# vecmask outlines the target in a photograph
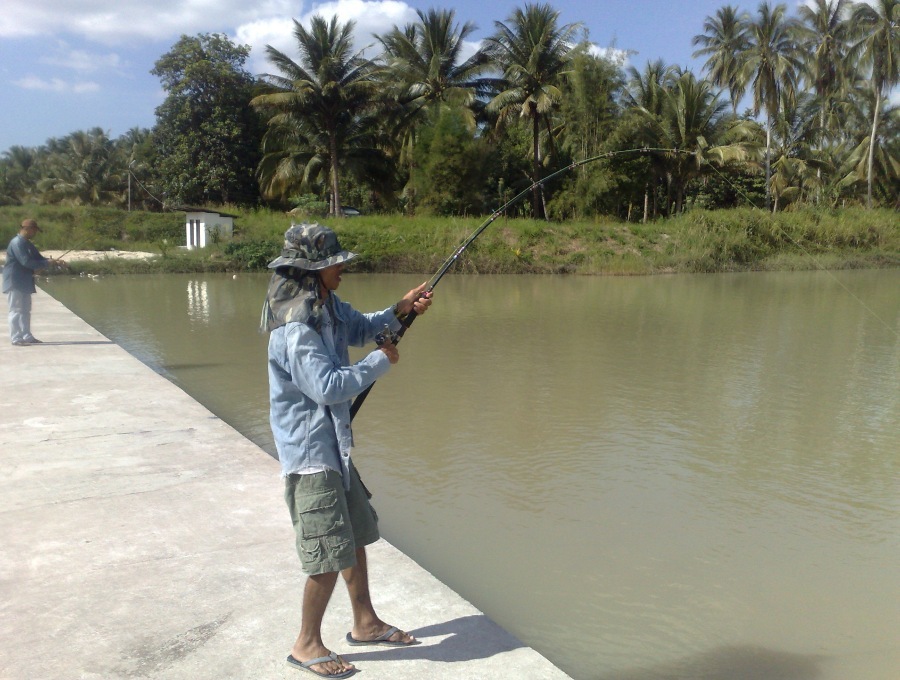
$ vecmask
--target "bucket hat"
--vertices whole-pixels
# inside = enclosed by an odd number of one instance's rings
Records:
[[[269,263],[267,268],[290,267],[313,271],[323,269],[336,264],[347,262],[357,257],[357,254],[342,249],[333,230],[317,223],[303,223],[298,225],[292,225],[285,233],[284,249],[279,257]]]

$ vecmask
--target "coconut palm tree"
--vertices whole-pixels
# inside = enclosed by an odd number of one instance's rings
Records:
[[[813,5],[801,5],[798,10],[802,23],[800,35],[800,43],[803,53],[808,57],[803,69],[804,77],[812,86],[820,100],[820,126],[823,130],[834,121],[827,120],[831,117],[834,100],[845,87],[849,76],[846,64],[851,35],[849,16],[852,0],[815,0]]]
[[[757,126],[750,121],[736,120],[726,114],[728,103],[720,99],[713,90],[714,86],[710,81],[698,78],[690,71],[679,72],[675,69],[660,87],[661,106],[659,112],[652,112],[642,107],[637,108],[645,116],[647,139],[659,147],[674,150],[660,157],[668,182],[669,202],[674,201],[675,213],[683,211],[686,190],[691,181],[709,169],[711,162],[724,163],[737,160],[747,160],[755,147],[747,143],[754,138]]]
[[[114,141],[109,138],[101,128],[94,128],[88,131],[74,132],[59,140],[53,140],[50,145],[51,151],[43,179],[37,183],[45,202],[75,205],[123,205],[125,201],[125,182],[124,167],[119,159]]]
[[[815,0],[813,5],[801,5],[798,11],[802,22],[801,39],[802,52],[805,56],[803,72],[804,78],[813,88],[818,98],[818,133],[809,141],[818,143],[820,149],[834,136],[841,126],[835,107],[851,78],[847,56],[850,34],[849,11],[852,0]],[[818,177],[821,181],[821,170]]]
[[[429,123],[436,124],[443,108],[450,106],[461,111],[470,129],[475,129],[478,97],[488,93],[489,80],[480,76],[488,67],[487,57],[481,49],[466,59],[462,59],[466,41],[476,29],[475,23],[467,22],[461,26],[455,22],[455,11],[430,9],[427,13],[417,9],[419,21],[402,27],[395,26],[389,33],[375,36],[384,48],[380,59],[386,64],[379,77],[381,86],[388,95],[392,105],[387,108],[388,125],[399,146],[398,161],[403,166],[408,166],[412,175],[413,153],[421,126]]]
[[[872,208],[873,181],[875,157],[877,148],[877,132],[883,104],[893,86],[900,82],[900,0],[876,0],[871,4],[862,2],[854,6],[852,21],[859,37],[853,51],[870,70],[871,87],[875,98],[868,150],[867,183],[867,205]]]
[[[12,205],[26,202],[33,195],[35,183],[38,178],[37,168],[39,160],[38,155],[34,149],[20,146],[12,146],[0,156],[0,205]]]
[[[788,17],[785,6],[780,4],[773,7],[766,1],[759,5],[756,18],[749,24],[749,44],[743,62],[741,77],[749,83],[752,96],[754,116],[764,110],[766,119],[766,146],[765,161],[766,183],[766,209],[771,208],[771,197],[769,187],[771,176],[771,128],[783,95],[791,96],[796,89],[797,80],[801,65],[797,43],[798,37],[798,21]]]
[[[340,24],[336,16],[329,21],[317,14],[311,18],[309,31],[295,20],[293,32],[300,55],[299,63],[269,45],[266,49],[269,59],[281,70],[281,75],[265,74],[262,78],[272,86],[272,91],[255,97],[251,105],[268,118],[268,128],[263,139],[263,158],[257,171],[266,195],[285,195],[298,188],[315,186],[317,182],[324,182],[330,189],[330,215],[341,216],[340,186],[342,169],[362,174],[381,164],[384,155],[378,147],[374,114],[376,65],[358,53],[352,53],[354,21]],[[382,166],[372,177],[386,177]]]
[[[387,68],[383,73],[384,81],[398,89],[398,98],[413,116],[424,109],[452,101],[469,107],[473,104],[477,95],[486,93],[488,81],[480,77],[489,65],[484,51],[479,50],[467,59],[462,59],[465,41],[476,29],[475,23],[467,22],[460,27],[454,20],[456,11],[431,9],[427,12],[416,10],[419,21],[400,28],[395,25],[389,33],[377,37],[383,48],[383,55]]]
[[[643,71],[638,71],[636,67],[630,66],[627,71],[628,75],[627,88],[625,94],[626,100],[632,107],[639,107],[655,115],[661,115],[663,107],[665,88],[672,79],[677,78],[678,71],[676,67],[667,65],[660,59],[646,64]]]
[[[843,158],[841,187],[847,191],[855,187],[865,187],[868,205],[870,190],[872,199],[894,207],[900,206],[900,106],[892,105],[879,98],[875,91],[865,87],[847,106],[848,128],[860,130],[847,144],[847,152]],[[873,118],[873,110],[876,105],[881,107],[874,142],[870,131],[861,129],[863,120],[870,122]]]
[[[666,89],[677,76],[678,70],[673,66],[666,65],[661,59],[646,63],[644,70],[640,72],[634,65],[628,68],[628,78],[624,97],[629,106],[640,114],[640,120],[636,130],[639,143],[649,147],[664,147],[666,142],[660,138],[666,96]],[[666,158],[655,154],[649,157],[648,167],[649,171],[644,188],[644,223],[648,220],[651,210],[656,214],[658,204],[657,195],[661,179],[667,172]]]
[[[485,40],[485,48],[491,60],[502,72],[500,91],[488,102],[487,111],[498,114],[498,125],[506,124],[518,117],[528,119],[532,128],[532,180],[539,182],[541,165],[540,142],[541,124],[546,125],[549,133],[549,119],[561,100],[561,80],[569,67],[569,58],[574,45],[574,35],[580,26],[576,24],[559,25],[559,12],[547,4],[526,4],[524,9],[515,9],[506,22],[495,22],[495,33]],[[534,217],[543,217],[540,186],[534,185],[532,209]]]
[[[718,10],[714,16],[707,17],[703,25],[704,33],[693,37],[692,44],[702,47],[693,53],[693,57],[707,56],[704,68],[712,82],[717,86],[729,91],[733,114],[737,115],[737,107],[745,92],[746,84],[741,77],[741,59],[744,52],[749,46],[748,31],[749,16],[734,6],[727,5]]]
[[[818,192],[823,183],[821,172],[829,167],[821,158],[824,154],[814,152],[814,143],[818,133],[818,115],[815,95],[803,92],[790,96],[782,92],[783,102],[773,123],[773,151],[771,191],[774,200],[773,211],[777,211],[786,204],[806,197],[813,192]]]

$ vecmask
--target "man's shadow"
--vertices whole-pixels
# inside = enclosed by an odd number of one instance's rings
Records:
[[[386,661],[391,660],[409,660],[418,659],[439,662],[461,662],[487,658],[525,646],[522,642],[498,626],[485,615],[473,615],[408,631],[412,635],[424,643],[407,647],[369,647],[363,652],[340,653],[342,657],[351,662],[370,660]],[[440,642],[431,642],[430,638],[444,637]]]
[[[753,646],[734,645],[722,647],[652,667],[613,672],[598,676],[596,680],[815,680],[821,677],[821,663],[824,657],[790,653]],[[450,663],[484,659],[526,646],[520,641],[483,615],[473,615],[409,631],[424,644],[407,647],[368,647],[365,652],[340,653],[350,663],[369,660],[422,660]],[[435,644],[428,639],[447,636]]]

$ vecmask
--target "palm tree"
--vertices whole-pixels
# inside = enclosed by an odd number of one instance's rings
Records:
[[[661,147],[666,144],[660,137],[667,87],[677,76],[677,69],[672,66],[667,66],[660,58],[655,61],[648,62],[642,72],[631,66],[628,70],[629,76],[625,93],[625,99],[632,108],[640,113],[641,121],[639,132],[639,140],[644,146]],[[649,168],[648,177],[644,187],[644,203],[643,220],[646,224],[650,214],[651,203],[650,196],[652,187],[653,198],[652,205],[654,216],[658,205],[657,195],[660,178],[666,173],[666,163],[664,158],[655,154],[649,157]]]
[[[771,187],[774,200],[773,212],[790,202],[804,198],[804,194],[814,190],[818,192],[822,185],[822,170],[829,166],[821,158],[822,154],[814,154],[814,140],[818,136],[816,102],[812,94],[801,92],[794,96],[782,95],[784,100],[773,123],[773,154]]]
[[[0,199],[0,205],[25,203],[33,193],[35,183],[38,177],[37,171],[38,155],[34,149],[20,146],[13,146],[3,153],[0,162]]]
[[[900,82],[900,0],[877,0],[871,4],[861,2],[854,7],[852,18],[854,28],[858,31],[859,39],[853,50],[871,70],[871,85],[875,98],[868,152],[867,180],[868,184],[867,205],[872,208],[873,174],[877,143],[877,133],[883,102],[894,85]]]
[[[749,47],[748,32],[748,15],[730,4],[718,10],[714,16],[707,17],[703,24],[704,33],[696,36],[692,40],[692,44],[702,47],[693,53],[694,57],[707,56],[704,68],[715,85],[729,91],[733,114],[737,115],[737,107],[745,92],[746,84],[741,77],[741,66],[740,61],[744,52]]]
[[[124,168],[118,157],[114,141],[110,139],[101,128],[94,128],[88,131],[73,132],[60,140],[54,140],[51,145],[52,149],[45,177],[37,183],[47,202],[75,205],[122,205],[125,200],[125,181]]]
[[[426,12],[416,10],[419,20],[401,28],[395,25],[388,34],[375,36],[383,47],[382,59],[386,65],[379,75],[383,89],[391,94],[394,137],[399,141],[399,163],[409,166],[412,175],[413,153],[420,127],[428,122],[436,124],[443,107],[452,106],[462,112],[470,129],[474,129],[477,97],[487,93],[489,81],[480,75],[489,67],[485,52],[479,50],[467,59],[462,58],[466,40],[477,29],[473,23],[467,22],[460,27],[454,22],[455,10],[432,10]]]
[[[827,130],[837,127],[833,115],[833,104],[848,81],[847,54],[850,43],[850,25],[847,21],[851,0],[814,0],[814,6],[800,5],[799,12],[803,26],[801,33],[803,52],[807,57],[804,70],[805,77],[812,86],[819,98],[819,121],[820,133],[823,137]]]
[[[463,62],[462,57],[465,41],[476,29],[475,23],[467,22],[461,26],[454,23],[455,11],[430,9],[427,13],[416,9],[420,22],[406,25],[403,29],[396,26],[387,34],[376,37],[383,47],[387,69],[384,73],[385,80],[399,89],[399,99],[414,115],[424,109],[452,101],[469,106],[474,103],[476,95],[486,92],[487,81],[479,77],[488,67],[486,55],[481,49]]]
[[[517,117],[528,118],[532,127],[533,182],[539,182],[541,161],[539,140],[542,122],[549,127],[550,116],[558,106],[561,96],[560,82],[569,66],[569,59],[573,46],[573,37],[579,28],[577,24],[558,25],[559,12],[547,4],[526,4],[524,9],[515,9],[506,22],[495,22],[495,33],[487,39],[485,48],[491,59],[502,71],[500,90],[488,103],[487,110],[498,114],[498,124],[502,125]],[[534,188],[532,209],[535,217],[543,217],[540,188],[536,183]]]
[[[771,177],[771,137],[773,121],[784,94],[790,97],[794,93],[801,64],[797,46],[797,20],[787,17],[785,6],[779,4],[773,8],[767,1],[759,5],[756,19],[749,24],[749,46],[745,54],[741,77],[747,79],[751,87],[754,116],[765,110],[766,118],[766,148],[765,161],[766,183],[766,209],[771,208],[771,198],[769,185]]]
[[[848,144],[847,152],[843,159],[841,187],[848,190],[856,186],[867,185],[867,191],[872,191],[872,199],[897,208],[900,203],[900,106],[891,105],[882,100],[877,104],[881,109],[873,145],[871,133],[867,130],[859,132]],[[875,91],[866,88],[847,105],[848,127],[859,130],[863,121],[870,121],[873,117],[873,110],[879,97]]]
[[[660,58],[655,61],[648,62],[642,72],[637,70],[633,65],[628,68],[628,80],[626,94],[626,99],[631,106],[642,108],[655,115],[662,114],[665,88],[670,81],[677,76],[677,68],[673,66],[667,66]]]
[[[668,180],[670,200],[674,200],[675,212],[683,211],[686,190],[690,181],[708,170],[711,162],[725,163],[737,160],[745,160],[754,147],[744,142],[753,138],[757,126],[749,121],[735,121],[725,114],[728,106],[713,90],[714,84],[707,80],[698,78],[690,71],[680,72],[672,71],[660,88],[661,106],[659,112],[652,112],[642,107],[637,108],[646,117],[648,138],[660,147],[674,150],[661,158]]]
[[[329,21],[318,15],[312,17],[308,31],[295,19],[293,32],[301,57],[299,63],[271,46],[266,46],[268,56],[283,75],[264,74],[264,79],[273,86],[274,91],[256,96],[250,103],[261,113],[268,116],[268,128],[263,139],[263,158],[257,171],[267,195],[286,194],[297,187],[313,187],[317,181],[325,180],[330,189],[330,215],[341,216],[340,181],[343,168],[361,173],[379,163],[383,156],[377,145],[373,116],[375,64],[358,53],[351,53],[354,21],[340,24],[336,16]],[[384,177],[384,172],[371,176]]]
[[[851,0],[814,0],[814,5],[800,5],[799,12],[803,24],[801,45],[805,56],[804,77],[812,86],[818,97],[819,118],[818,132],[810,142],[817,140],[823,153],[826,140],[833,139],[833,132],[840,128],[840,122],[835,114],[835,104],[851,78],[847,57],[850,34],[850,25],[847,21]],[[821,182],[821,169],[817,176]]]

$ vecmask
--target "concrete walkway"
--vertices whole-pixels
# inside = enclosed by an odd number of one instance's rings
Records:
[[[0,347],[0,680],[155,678],[195,680],[313,677],[288,668],[284,662],[300,626],[299,606],[304,580],[293,546],[293,537],[276,461],[173,385],[93,329],[44,292],[34,295],[33,330],[46,344],[13,348],[5,334]],[[568,676],[498,626],[392,546],[383,541],[369,548],[373,597],[382,618],[414,633],[424,644],[406,649],[348,647],[342,639],[349,628],[350,607],[340,582],[324,622],[324,640],[361,670],[357,677],[378,680],[465,678],[564,679]]]

